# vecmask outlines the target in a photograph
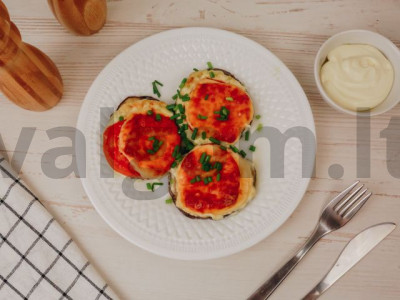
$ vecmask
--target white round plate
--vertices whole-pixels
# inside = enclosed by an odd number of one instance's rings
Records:
[[[152,82],[156,79],[164,84],[160,89],[162,101],[170,102],[180,83],[194,68],[205,69],[209,60],[216,67],[229,71],[245,84],[254,102],[255,112],[263,117],[253,121],[253,131],[260,122],[284,132],[290,128],[300,126],[308,128],[315,136],[314,121],[307,98],[297,80],[285,65],[269,51],[254,41],[230,32],[211,28],[184,28],[163,32],[144,39],[128,48],[111,61],[98,76],[88,92],[81,109],[77,126],[86,138],[86,174],[82,179],[83,186],[96,209],[114,230],[131,242],[155,254],[177,259],[196,260],[215,258],[229,255],[250,247],[268,236],[287,220],[301,200],[306,190],[310,178],[302,177],[302,146],[305,155],[312,156],[305,168],[312,169],[315,156],[315,142],[307,142],[302,145],[298,139],[292,138],[287,141],[284,153],[285,161],[283,178],[270,178],[270,147],[267,139],[261,138],[256,141],[257,149],[253,156],[257,171],[257,195],[242,211],[219,221],[192,219],[185,216],[172,204],[166,204],[165,200],[169,197],[166,184],[158,191],[159,199],[153,200],[133,199],[122,191],[123,176],[102,179],[100,168],[109,169],[102,156],[102,131],[108,120],[110,111],[106,112],[100,108],[109,107],[115,109],[126,96],[152,95]]]

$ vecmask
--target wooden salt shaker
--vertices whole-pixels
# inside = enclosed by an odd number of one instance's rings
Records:
[[[50,58],[38,49],[22,41],[20,33],[18,29],[10,19],[7,8],[1,0],[0,1],[0,88],[4,95],[16,104],[25,109],[35,111],[43,111],[49,109],[57,104],[61,99],[63,92],[63,83],[59,72],[57,68]]]
[[[99,31],[104,25],[106,20],[107,10],[106,0],[47,0],[53,13],[61,24],[74,33],[81,35],[90,35]]]

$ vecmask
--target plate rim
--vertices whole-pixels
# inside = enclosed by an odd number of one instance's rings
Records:
[[[105,208],[95,201],[91,195],[93,193],[87,176],[80,178],[83,187],[89,199],[97,212],[101,217],[112,229],[129,242],[151,253],[164,257],[181,260],[189,260],[193,261],[214,259],[232,255],[247,249],[262,241],[275,232],[286,222],[300,204],[306,192],[311,179],[311,173],[310,177],[304,178],[303,182],[299,186],[299,199],[292,209],[282,216],[280,222],[276,222],[269,232],[263,230],[260,234],[255,234],[245,242],[232,247],[220,249],[216,251],[196,253],[176,252],[169,249],[161,249],[142,239],[136,239],[124,228],[107,216]],[[193,31],[204,34],[210,33],[217,34],[222,34],[237,40],[241,40],[245,43],[251,44],[272,56],[279,66],[284,69],[305,100],[302,106],[309,115],[307,128],[311,130],[315,137],[314,152],[314,158],[310,169],[313,170],[316,162],[317,140],[314,117],[307,95],[298,80],[289,68],[271,51],[257,42],[251,39],[237,33],[222,29],[209,27],[181,27],[162,31],[145,37],[127,47],[113,57],[103,68],[94,79],[83,100],[80,109],[76,125],[77,130],[81,131],[85,134],[84,126],[83,126],[88,107],[84,105],[97,88],[100,83],[98,80],[105,74],[109,72],[105,70],[116,65],[122,56],[126,54],[132,48],[143,41],[156,40],[161,37]],[[85,159],[82,155],[86,156],[86,146],[83,154],[80,148],[81,144],[76,136],[75,149],[78,163],[80,159]],[[86,160],[84,160],[86,169]]]

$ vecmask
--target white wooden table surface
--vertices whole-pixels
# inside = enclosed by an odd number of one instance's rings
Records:
[[[78,243],[89,258],[122,299],[244,299],[293,253],[305,240],[315,225],[322,206],[331,196],[356,178],[356,119],[333,110],[322,101],[313,79],[313,59],[321,43],[331,35],[343,30],[359,28],[375,31],[384,35],[400,47],[400,1],[392,0],[283,1],[195,0],[108,0],[108,22],[100,33],[90,37],[80,37],[70,34],[57,23],[44,0],[4,0],[12,18],[19,28],[25,41],[37,46],[51,57],[60,69],[65,85],[65,95],[59,105],[50,111],[39,113],[24,111],[0,96],[0,132],[5,149],[0,148],[1,153],[12,157],[22,127],[36,127],[36,131],[21,170],[21,174],[59,221]],[[227,29],[253,39],[272,51],[288,66],[298,79],[310,100],[317,128],[318,146],[316,165],[316,176],[312,179],[305,197],[289,220],[276,232],[252,248],[227,258],[196,262],[170,260],[150,254],[131,244],[115,233],[100,217],[85,194],[79,179],[72,175],[62,179],[51,179],[44,175],[41,168],[42,155],[49,149],[59,146],[71,146],[69,138],[49,139],[45,130],[58,126],[74,126],[85,94],[95,77],[112,58],[129,45],[160,31],[183,26],[206,26]],[[400,222],[400,204],[399,179],[392,177],[386,168],[386,140],[380,137],[380,131],[387,127],[391,118],[400,114],[400,105],[390,112],[372,119],[371,127],[371,178],[362,179],[376,193],[355,219],[340,230],[327,236],[314,248],[270,299],[299,299],[319,280],[330,267],[348,240],[364,228],[383,221]],[[322,299],[400,299],[400,229],[398,228],[324,295]],[[338,180],[331,179],[327,170],[335,162],[344,166],[344,176]],[[58,162],[60,167],[69,165],[72,157],[63,157]],[[17,160],[14,165],[22,163]]]

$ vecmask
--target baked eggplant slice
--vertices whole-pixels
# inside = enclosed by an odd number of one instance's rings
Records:
[[[211,137],[227,144],[234,144],[239,139],[241,134],[251,123],[253,118],[254,112],[252,101],[243,84],[239,81],[229,72],[219,69],[213,69],[211,70],[202,70],[191,73],[181,88],[179,97],[177,101],[185,107],[186,120],[191,131],[197,129],[198,134],[194,140],[194,144],[201,144],[213,142],[209,138]],[[205,131],[206,139],[201,138]]]
[[[210,218],[215,220],[219,220],[226,216],[238,211],[246,206],[256,193],[255,184],[256,173],[252,162],[229,150],[224,150],[219,146],[214,144],[198,145],[185,156],[177,168],[172,169],[170,175],[170,192],[176,206],[179,209],[187,216],[197,218]]]
[[[154,99],[150,97],[130,97],[125,99],[111,117],[110,122],[103,135],[103,146],[105,155],[110,165],[116,171],[130,177],[146,179],[159,178],[168,172],[174,160],[172,154],[176,146],[180,144],[181,138],[178,133],[178,129],[174,121],[169,118],[173,115],[166,107],[165,103]]]

